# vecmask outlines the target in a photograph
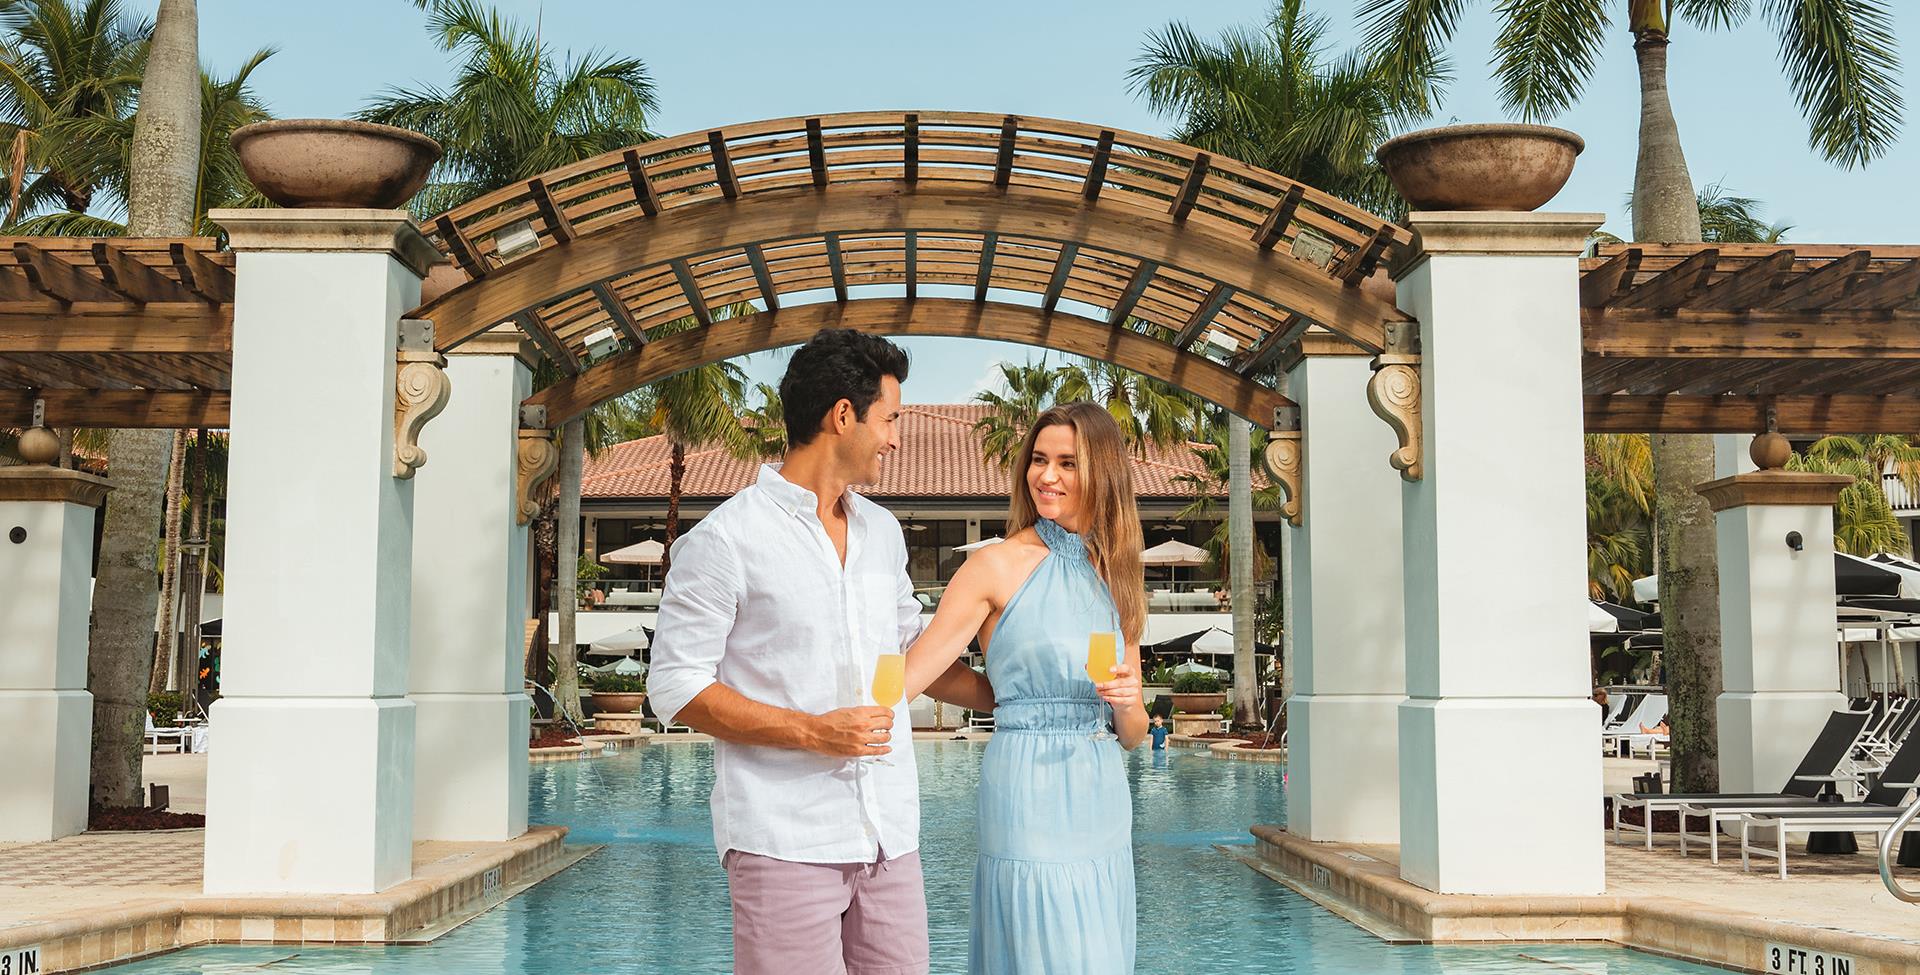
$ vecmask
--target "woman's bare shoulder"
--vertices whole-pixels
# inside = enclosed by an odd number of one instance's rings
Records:
[[[970,553],[967,565],[978,564],[991,571],[1027,563],[1045,555],[1046,545],[1033,528],[1027,528],[996,544],[990,545]]]

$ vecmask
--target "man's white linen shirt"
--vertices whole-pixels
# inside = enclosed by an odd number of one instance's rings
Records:
[[[722,504],[675,543],[656,623],[648,690],[656,714],[670,722],[693,698],[717,681],[755,702],[813,714],[873,703],[870,690],[878,654],[904,652],[925,625],[906,570],[906,549],[899,524],[889,511],[849,490],[842,499],[849,522],[844,566],[819,517],[815,494],[782,478],[777,465],[764,465],[756,483]],[[891,766],[799,750],[716,741],[711,805],[716,848],[805,863],[868,863],[912,853],[918,846],[919,807],[908,701],[896,705]]]

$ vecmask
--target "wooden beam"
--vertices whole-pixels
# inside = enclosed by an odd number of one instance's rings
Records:
[[[717,129],[708,133],[708,146],[711,157],[715,180],[726,199],[733,200],[739,196],[739,187],[734,172],[723,133]]]
[[[1176,222],[1184,221],[1195,206],[1211,164],[1211,155],[1202,152],[1196,154],[1180,187],[1171,201],[1168,212]]]
[[[1017,116],[1007,115],[1003,121],[997,149],[993,183],[997,187],[1004,188],[1009,185],[1018,125]]]
[[[1794,309],[1816,307],[1846,289],[1854,275],[1864,270],[1870,257],[1870,251],[1858,250],[1843,257],[1835,259],[1818,268],[1795,275],[1787,281],[1770,302],[1771,307]]]
[[[1920,259],[1908,259],[1898,269],[1874,275],[1849,290],[1823,309],[1888,309],[1920,307]]]
[[[905,116],[903,128],[903,178],[909,184],[917,182],[918,176],[920,142],[919,125],[919,116],[915,113],[910,113]]]
[[[813,184],[817,187],[826,187],[828,180],[828,176],[824,154],[824,148],[822,124],[818,117],[806,119],[806,134],[809,162]]]
[[[1679,264],[1659,274],[1652,279],[1633,288],[1625,295],[1615,299],[1613,307],[1636,308],[1673,308],[1684,304],[1703,284],[1716,266],[1719,251],[1714,248],[1704,248]]]
[[[904,262],[903,273],[905,289],[905,297],[910,301],[917,297],[917,232],[909,230],[904,233]]]
[[[838,234],[828,234],[824,237],[827,260],[835,294],[836,300],[843,303],[849,300],[844,263]]]
[[[1868,310],[1805,312],[1781,311],[1699,311],[1688,307],[1665,313],[1641,309],[1588,309],[1583,311],[1583,352],[1590,357],[1649,358],[1820,358],[1920,358],[1920,311],[1883,312]]]
[[[554,332],[537,309],[529,309],[513,317],[516,324],[564,374],[573,375],[581,372],[581,363],[571,350]]]
[[[757,244],[748,244],[744,249],[756,281],[763,304],[768,311],[775,311],[779,309],[778,293],[770,274],[761,246]]]
[[[711,325],[712,318],[698,285],[685,259],[675,259],[670,265],[691,313],[702,326]]]
[[[234,294],[234,272],[229,268],[214,262],[197,249],[178,242],[169,245],[170,257],[186,288],[203,299],[218,304],[232,303]],[[485,272],[475,273],[470,268],[468,272],[479,278]]]
[[[1205,298],[1174,339],[1172,345],[1183,351],[1187,350],[1200,335],[1214,320],[1223,306],[1231,297],[1233,292],[1231,287],[1223,283],[1216,283],[1210,290]]]
[[[648,338],[633,317],[632,312],[605,281],[593,283],[591,291],[615,328],[624,335],[630,344],[636,346],[644,344]]]
[[[31,423],[33,401],[37,398],[45,402],[45,423],[56,428],[143,428],[147,429],[224,428],[230,426],[230,394],[222,390],[143,390],[46,388],[38,390],[0,389],[0,426],[25,427]]]
[[[231,305],[213,309],[199,301],[155,303],[130,307],[123,303],[79,303],[63,306],[43,300],[28,303],[0,302],[0,353],[62,352],[85,353],[184,353],[229,354],[231,350]]]
[[[1235,367],[1237,372],[1244,376],[1257,375],[1282,352],[1299,342],[1311,327],[1311,321],[1296,313],[1291,313],[1279,326],[1268,332],[1247,356]]]
[[[837,327],[884,335],[987,338],[1046,348],[1116,363],[1173,384],[1261,424],[1271,423],[1274,408],[1294,405],[1271,387],[1245,378],[1203,356],[1179,352],[1163,341],[1065,312],[1045,313],[1037,307],[998,302],[977,303],[961,299],[921,298],[916,301],[876,298],[842,304],[821,302],[717,321],[710,327],[658,338],[641,348],[620,352],[531,396],[526,404],[547,407],[549,425],[557,426],[597,404],[654,381],[708,363],[804,341],[822,328]]]
[[[1122,326],[1151,282],[1158,269],[1158,264],[1154,261],[1142,259],[1138,265],[1121,295],[1110,309],[1108,323],[1110,327],[1118,328]]]
[[[121,298],[98,279],[86,274],[77,267],[28,242],[16,241],[13,248],[16,261],[25,273],[29,282],[36,290],[60,302],[69,303],[80,301],[115,301]]]
[[[455,262],[474,279],[484,278],[490,269],[479,257],[477,250],[449,216],[443,215],[436,220],[435,228]],[[175,262],[179,266],[179,259],[176,255]]]
[[[1067,243],[1062,245],[1054,269],[1043,297],[1042,306],[1043,311],[1051,313],[1055,308],[1072,272],[1079,248],[1077,244]]]
[[[135,303],[192,301],[194,297],[174,280],[159,273],[127,252],[123,244],[98,240],[90,248],[93,259],[105,286]]]
[[[1386,246],[1393,236],[1393,225],[1387,224],[1379,227],[1368,241],[1350,251],[1332,270],[1332,275],[1348,286],[1356,286],[1374,271]]]
[[[989,232],[983,236],[980,254],[980,259],[976,276],[974,298],[975,302],[984,302],[986,299],[997,247],[997,234]]]
[[[1296,183],[1290,187],[1281,199],[1252,234],[1252,239],[1261,251],[1271,250],[1285,233],[1304,197],[1304,188]]]
[[[575,235],[571,224],[564,212],[556,203],[549,188],[543,179],[537,178],[527,181],[527,189],[550,235],[557,244],[565,244],[571,241]]]
[[[1767,303],[1791,271],[1795,256],[1793,249],[1783,249],[1758,260],[1752,261],[1710,286],[1696,298],[1686,304],[1692,309],[1746,309]]]
[[[623,160],[637,204],[648,217],[656,216],[660,210],[659,196],[648,175],[640,155],[636,149],[628,149],[623,152]]]
[[[1641,260],[1641,250],[1629,249],[1608,259],[1606,263],[1597,268],[1582,273],[1579,284],[1580,294],[1579,302],[1582,307],[1599,307],[1608,304],[1621,291],[1623,286],[1630,284]]]
[[[1083,197],[1090,201],[1098,198],[1103,189],[1116,135],[1113,130],[1102,129],[1094,147],[1082,191]]]
[[[1804,435],[1848,433],[1908,433],[1920,428],[1920,397],[1844,395],[1820,396],[1612,396],[1585,397],[1585,424],[1588,433],[1676,432],[1681,433],[1758,433],[1766,429],[1768,407],[1772,407],[1781,433]]]

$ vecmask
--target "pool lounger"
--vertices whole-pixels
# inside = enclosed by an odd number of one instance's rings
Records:
[[[1746,813],[1741,816],[1742,869],[1751,871],[1751,857],[1755,855],[1776,859],[1779,864],[1779,877],[1787,878],[1787,833],[1794,832],[1841,829],[1847,832],[1871,831],[1878,838],[1889,829],[1904,809],[1896,806],[1878,806],[1863,804],[1845,804],[1848,808],[1809,808],[1798,811],[1778,811],[1767,813]],[[1775,844],[1773,848],[1757,847],[1751,843],[1751,831],[1756,828],[1775,828]]]
[[[1651,850],[1653,845],[1652,820],[1656,812],[1679,812],[1682,805],[1702,806],[1761,807],[1779,799],[1793,803],[1797,798],[1814,799],[1821,785],[1814,781],[1802,781],[1802,776],[1831,774],[1845,758],[1870,716],[1866,711],[1836,711],[1831,714],[1793,774],[1782,789],[1774,793],[1712,794],[1631,793],[1614,795],[1611,815],[1612,842],[1618,843],[1621,830],[1644,832],[1646,849]],[[1621,812],[1629,807],[1643,809],[1642,825],[1621,822]]]

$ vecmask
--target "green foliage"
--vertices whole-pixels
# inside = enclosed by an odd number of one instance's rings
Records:
[[[583,581],[593,580],[603,578],[610,572],[608,568],[581,555],[578,561],[577,578]]]
[[[1909,539],[1884,494],[1883,472],[1895,472],[1912,491],[1920,475],[1920,451],[1907,437],[1894,435],[1852,436],[1836,435],[1820,439],[1789,461],[1788,469],[1852,476],[1856,482],[1841,492],[1834,510],[1834,544],[1839,551],[1863,557],[1878,552],[1910,554]]]
[[[1038,416],[1054,404],[1085,400],[1105,406],[1131,447],[1143,453],[1149,443],[1167,445],[1183,441],[1191,434],[1201,401],[1167,383],[1106,362],[1072,357],[1064,364],[1052,367],[1045,356],[1022,364],[1000,363],[1002,392],[989,390],[976,394],[975,401],[991,409],[973,428],[987,456],[997,461],[1003,469],[1013,470],[1023,440]]]
[[[1192,457],[1201,466],[1201,473],[1181,473],[1170,478],[1188,489],[1191,499],[1174,515],[1178,520],[1214,523],[1213,531],[1203,545],[1219,578],[1228,579],[1231,570],[1230,523],[1223,515],[1219,499],[1228,495],[1230,487],[1230,433],[1225,425],[1240,420],[1216,408],[1206,413],[1189,447]],[[1283,503],[1282,492],[1276,484],[1269,484],[1251,492],[1254,511],[1277,511]],[[1250,435],[1252,471],[1264,470],[1262,458],[1268,439],[1265,429],[1255,428]],[[1257,544],[1254,549],[1254,573],[1257,578],[1271,575],[1271,561]]]
[[[147,698],[147,710],[152,716],[156,726],[165,727],[173,725],[177,721],[182,704],[181,696],[174,692],[165,692],[161,693],[150,693]]]
[[[611,673],[592,674],[589,684],[593,691],[609,693],[638,693],[646,691],[646,675],[631,675]]]
[[[1149,673],[1145,682],[1145,684],[1171,686],[1175,676],[1172,672],[1171,666],[1163,664],[1156,667]]]
[[[1199,672],[1190,672],[1176,675],[1171,682],[1171,692],[1182,694],[1201,694],[1221,692],[1224,686],[1219,678],[1209,673]]]

